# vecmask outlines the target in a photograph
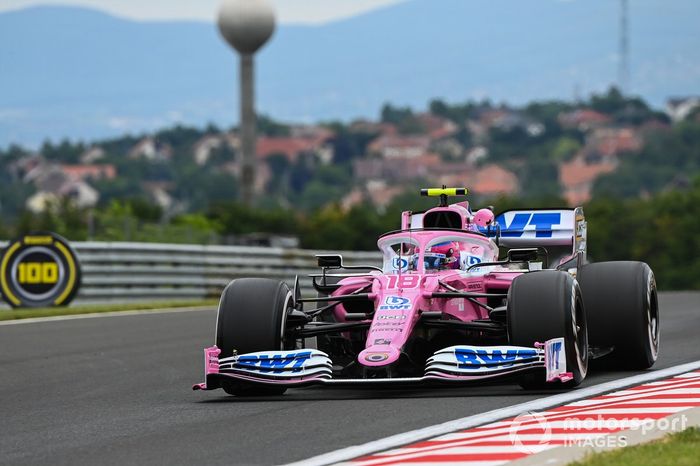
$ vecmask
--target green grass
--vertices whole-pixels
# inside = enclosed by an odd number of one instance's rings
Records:
[[[592,454],[580,462],[572,463],[568,466],[665,466],[669,465],[680,466],[700,465],[700,428],[692,427],[681,432],[669,435],[660,440],[611,451]]]
[[[141,303],[85,305],[70,307],[46,308],[32,308],[14,309],[6,310],[0,309],[0,321],[32,318],[87,314],[136,310],[150,310],[170,308],[209,306],[215,307],[218,301],[216,300],[193,300],[189,301],[174,301]]]

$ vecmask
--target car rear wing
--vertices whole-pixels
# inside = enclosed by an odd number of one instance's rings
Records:
[[[508,210],[498,215],[495,220],[497,227],[483,232],[492,237],[499,236],[499,245],[508,248],[545,247],[550,255],[550,260],[553,265],[582,253],[584,261],[586,254],[586,248],[587,226],[582,207],[574,208]]]

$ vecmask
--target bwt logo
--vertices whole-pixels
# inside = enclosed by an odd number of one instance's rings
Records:
[[[410,310],[411,306],[411,301],[410,299],[398,296],[387,296],[383,305],[379,306],[379,310]]]
[[[298,372],[302,371],[304,363],[311,358],[311,351],[303,351],[305,352],[280,354],[260,355],[246,355],[240,356],[236,362],[236,366],[241,366],[246,369],[250,369],[265,373],[281,373],[291,368],[292,372]]]
[[[496,222],[501,226],[501,237],[507,238],[511,237],[515,238],[522,237],[526,231],[535,231],[538,238],[551,238],[553,234],[553,225],[561,225],[561,213],[546,212],[526,213],[523,212],[513,215],[511,222],[507,223],[505,215],[500,215],[496,218]],[[486,228],[481,230],[486,233]],[[535,227],[529,229],[526,227]]]
[[[537,351],[525,349],[519,350],[514,349],[505,351],[497,350],[478,350],[467,348],[459,348],[455,350],[455,355],[460,367],[466,369],[476,366],[507,366],[511,365],[517,361],[537,357]]]
[[[408,260],[400,257],[395,257],[392,262],[393,269],[396,270],[403,270],[408,268]]]

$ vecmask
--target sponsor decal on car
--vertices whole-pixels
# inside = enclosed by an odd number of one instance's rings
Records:
[[[410,310],[412,306],[412,302],[409,298],[405,298],[400,296],[390,295],[385,298],[384,304],[380,305],[378,309],[380,311],[403,310]]]
[[[391,275],[387,277],[387,289],[404,289],[417,288],[420,283],[420,277],[416,275]]]
[[[480,349],[465,347],[457,347],[455,350],[455,356],[458,362],[460,368],[467,368],[475,366],[488,365],[509,366],[521,360],[538,357],[538,351],[534,349]]]
[[[546,376],[548,381],[559,377],[565,374],[567,370],[566,357],[564,343],[564,338],[555,338],[545,342],[545,349]]]
[[[254,369],[263,373],[269,372],[276,373],[280,373],[291,369],[294,372],[299,372],[303,370],[304,363],[312,357],[312,351],[302,351],[293,353],[285,352],[278,353],[241,355],[236,362],[237,366],[249,369]]]
[[[506,219],[506,216],[500,216],[496,219],[502,227],[501,237],[522,237],[526,230],[534,229],[537,238],[551,238],[553,233],[553,227],[561,225],[561,213],[553,212],[539,212],[531,213],[519,212],[512,216],[509,223]]]
[[[395,257],[392,261],[392,266],[393,270],[397,271],[400,270],[407,270],[409,264],[408,259],[400,257]]]
[[[461,262],[460,267],[464,269],[468,268],[470,266],[481,263],[483,261],[480,257],[472,255],[462,255],[460,259]]]
[[[385,361],[389,358],[389,354],[387,353],[369,353],[365,355],[364,359],[369,362],[375,362],[373,363]]]

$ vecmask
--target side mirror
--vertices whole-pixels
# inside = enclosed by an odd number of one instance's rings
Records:
[[[328,268],[343,268],[343,260],[342,255],[336,254],[329,254],[327,255],[316,255],[319,267]]]
[[[510,249],[507,254],[508,260],[510,262],[528,262],[536,260],[538,257],[539,253],[538,249],[534,248],[524,248],[522,249]]]
[[[492,211],[488,209],[484,208],[476,212],[473,219],[474,223],[480,227],[487,228],[493,224],[494,220],[494,215]]]

